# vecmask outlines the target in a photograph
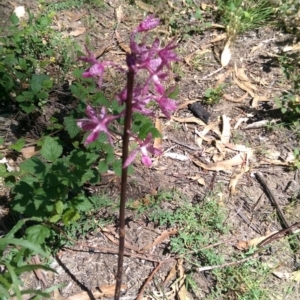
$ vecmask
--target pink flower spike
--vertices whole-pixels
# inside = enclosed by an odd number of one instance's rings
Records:
[[[168,98],[164,96],[157,100],[157,102],[161,109],[161,110],[165,116],[169,119],[173,111],[175,111],[177,107],[176,102],[172,99]]]
[[[84,143],[85,146],[95,141],[98,137],[100,133],[100,132],[104,132],[107,136],[109,142],[112,143],[108,127],[110,123],[111,122],[116,119],[120,117],[118,116],[107,116],[105,107],[102,107],[101,112],[98,116],[94,110],[89,104],[86,109],[86,114],[88,118],[86,119],[79,119],[77,122],[77,126],[84,130],[85,131],[91,131],[86,140]]]
[[[148,153],[149,153],[153,155],[159,155],[163,152],[161,150],[153,147],[150,143],[152,140],[152,135],[153,134],[149,133],[146,139],[143,141],[137,138],[136,139],[139,145],[139,147],[138,147],[132,151],[123,166],[123,168],[125,168],[129,166],[134,160],[138,153],[138,151],[140,151],[142,155],[142,163],[148,167],[152,166],[152,161]]]
[[[159,19],[154,17],[154,15],[150,15],[141,23],[140,24],[134,31],[134,33],[139,32],[147,31],[153,29],[159,25],[160,21]]]

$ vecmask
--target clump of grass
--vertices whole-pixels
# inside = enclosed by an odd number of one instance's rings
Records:
[[[249,30],[257,28],[269,22],[271,18],[274,14],[274,4],[267,0],[258,0],[260,1],[252,0],[247,1],[241,0],[218,0],[218,9],[217,11],[222,23],[226,25],[226,31],[229,37],[234,37],[238,34]]]

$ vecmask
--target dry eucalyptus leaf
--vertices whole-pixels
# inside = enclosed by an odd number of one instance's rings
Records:
[[[163,137],[162,130],[162,126],[159,118],[156,118],[155,123],[155,127],[159,132],[161,135],[161,137],[158,137],[154,139],[154,144],[152,145],[156,148],[161,149],[162,147],[162,135]]]
[[[81,28],[77,28],[77,29],[70,32],[69,35],[72,36],[76,37],[82,34],[86,31],[86,28],[84,27],[79,27]]]
[[[176,277],[177,269],[177,264],[175,264],[170,271],[163,284],[164,284],[164,286],[171,280]]]
[[[161,235],[156,238],[154,242],[146,246],[141,250],[143,251],[148,250],[161,243],[165,240],[169,238],[169,236],[174,235],[178,233],[178,230],[176,229],[169,229],[171,230],[166,230],[161,233]]]
[[[300,270],[293,272],[292,273],[291,279],[297,282],[300,282]]]
[[[118,32],[116,31],[118,30],[115,30],[116,40],[117,38],[118,43],[122,50],[126,51],[125,52],[130,54],[131,53],[131,49],[130,48],[127,44],[123,42]]]
[[[111,284],[113,285],[100,285],[98,288],[101,290],[99,291],[92,292],[93,296],[96,300],[98,298],[109,297],[113,297],[115,292],[115,284]],[[89,293],[85,292],[81,292],[77,294],[76,294],[65,299],[66,300],[89,300],[91,299]],[[123,291],[127,289],[127,285],[123,284],[122,286],[121,284],[121,290]]]
[[[35,146],[31,146],[29,147],[28,147],[21,149],[20,153],[21,152],[23,156],[23,157],[27,159],[30,158],[38,153],[38,148]]]
[[[163,154],[163,156],[178,160],[182,161],[186,161],[190,159],[185,155],[173,152],[167,152]]]
[[[123,12],[121,4],[120,6],[115,9],[115,13],[117,21],[117,24],[120,24],[122,20],[123,16]]]
[[[229,143],[229,142],[231,135],[230,121],[231,119],[225,115],[222,115],[222,132],[221,139],[222,143]]]
[[[243,168],[238,168],[233,173],[231,177],[229,185],[230,193],[232,195],[236,194],[236,187],[239,180],[241,179],[245,172],[245,169]]]
[[[189,300],[188,293],[186,289],[186,285],[184,284],[185,278],[186,277],[185,274],[183,266],[183,259],[180,259],[178,262],[179,279],[178,283],[179,285],[177,293],[179,300]]]
[[[263,96],[255,95],[253,98],[252,102],[251,107],[255,107],[254,108],[258,106],[258,103],[259,101],[266,102],[270,101],[270,98],[266,96]]]
[[[155,9],[153,5],[150,5],[138,0],[135,0],[135,4],[141,8],[142,9],[148,12],[153,13],[155,12]]]
[[[251,247],[257,246],[259,243],[263,241],[270,236],[278,232],[279,231],[273,231],[275,232],[271,232],[264,236],[258,237],[251,240],[247,242],[248,248]]]
[[[226,43],[221,55],[221,63],[222,67],[226,67],[229,63],[231,59],[231,51],[229,47],[230,47],[230,45],[231,41],[229,39],[227,43]]]
[[[220,41],[227,38],[227,34],[226,33],[222,33],[224,34],[221,34],[213,38],[210,42],[211,43],[219,42]]]
[[[248,96],[248,92],[247,91],[244,95],[238,98],[234,98],[231,96],[227,94],[223,94],[223,97],[228,101],[236,103],[239,103],[245,100]]]
[[[209,170],[219,171],[224,170],[232,170],[238,166],[242,164],[247,162],[248,160],[252,158],[253,154],[253,150],[249,148],[249,151],[241,153],[236,155],[232,158],[228,160],[220,161],[214,163],[210,163],[206,164],[201,162],[202,161],[193,160],[194,163],[204,169]]]
[[[248,118],[239,118],[237,122],[234,127],[234,129],[238,129],[239,128],[241,124],[245,122],[245,123],[250,119]]]
[[[181,123],[195,123],[201,125],[205,125],[203,126],[207,125],[201,120],[195,117],[179,118],[172,116],[171,119]]]

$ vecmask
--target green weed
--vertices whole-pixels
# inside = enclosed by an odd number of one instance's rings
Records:
[[[252,0],[248,1],[240,0],[217,0],[218,7],[217,14],[220,19],[222,24],[225,24],[227,33],[229,38],[233,38],[240,33],[253,29],[257,28],[268,23],[274,14],[274,4],[267,0],[257,0],[259,1]]]
[[[226,85],[222,84],[217,87],[213,88],[209,88],[205,91],[203,99],[203,103],[207,104],[208,105],[215,105],[219,103],[221,99],[224,92],[224,88],[225,86]]]

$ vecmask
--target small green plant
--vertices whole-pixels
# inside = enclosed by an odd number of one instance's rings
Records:
[[[164,226],[171,227],[176,226],[178,229],[178,236],[171,238],[171,251],[185,256],[185,259],[193,257],[198,254],[201,248],[210,243],[216,242],[219,234],[224,233],[228,230],[227,226],[225,225],[226,217],[225,210],[211,197],[206,197],[202,204],[197,205],[193,205],[175,193],[173,199],[176,197],[179,205],[175,210],[166,211],[159,208],[155,209],[150,215],[149,218],[160,226]],[[211,232],[215,232],[215,236],[211,236]]]
[[[54,83],[59,83],[61,79],[61,74],[56,73],[51,77],[45,73],[50,71],[54,63],[58,63],[61,65],[60,72],[65,74],[70,70],[72,57],[75,55],[65,49],[76,49],[76,47],[68,47],[71,43],[69,39],[64,38],[58,33],[53,30],[50,25],[52,21],[49,15],[42,15],[35,17],[29,12],[29,19],[27,23],[20,24],[20,21],[14,13],[10,19],[12,25],[7,28],[2,28],[1,35],[6,37],[0,38],[0,93],[4,102],[9,106],[15,105],[26,113],[30,113],[37,109],[41,109],[48,101],[50,92]]]
[[[63,1],[49,2],[47,4],[45,0],[39,0],[39,3],[45,6],[46,10],[50,12],[51,11],[56,11],[54,12],[65,10],[69,10],[70,8],[77,9],[81,8],[87,5],[94,5],[99,7],[103,7],[104,5],[104,1],[102,0],[67,0]]]
[[[293,152],[294,158],[294,160],[292,164],[292,168],[295,170],[300,170],[300,152],[299,148],[295,148]]]
[[[24,228],[25,223],[28,222],[41,221],[40,218],[33,218],[20,220],[11,230],[6,236],[0,239],[0,263],[1,267],[4,267],[0,274],[0,300],[8,300],[14,297],[18,300],[23,300],[22,294],[23,295],[35,296],[35,299],[41,299],[48,298],[50,292],[58,287],[54,287],[45,291],[29,289],[21,289],[22,284],[20,277],[23,273],[30,272],[40,269],[55,272],[54,270],[46,266],[46,263],[37,265],[30,264],[29,261],[33,255],[38,255],[42,258],[48,259],[49,255],[39,243],[43,244],[45,236],[50,233],[48,228],[39,225],[39,228],[32,228],[30,239],[25,234],[24,238],[16,238],[17,233]]]
[[[244,32],[248,30],[257,28],[265,24],[269,21],[274,14],[274,5],[271,1],[267,0],[251,0],[247,1],[241,0],[217,0],[218,8],[217,13],[222,22],[222,23],[226,25],[226,31],[229,38],[233,38],[240,33]]]
[[[282,97],[277,97],[275,100],[276,106],[281,110],[283,122],[290,128],[295,127],[299,127],[300,107],[300,100],[299,96],[300,86],[300,76],[298,67],[298,61],[299,57],[298,54],[294,54],[290,55],[286,55],[282,56],[279,60],[284,74],[286,78],[291,84],[291,89],[284,93]]]
[[[295,0],[275,0],[273,1],[276,6],[275,10],[281,22],[280,22],[288,32],[293,33],[297,35],[299,35],[300,29],[300,5],[299,1]]]
[[[219,103],[221,99],[224,92],[224,84],[222,84],[214,88],[209,88],[205,91],[203,99],[203,103],[209,105],[215,105]]]

